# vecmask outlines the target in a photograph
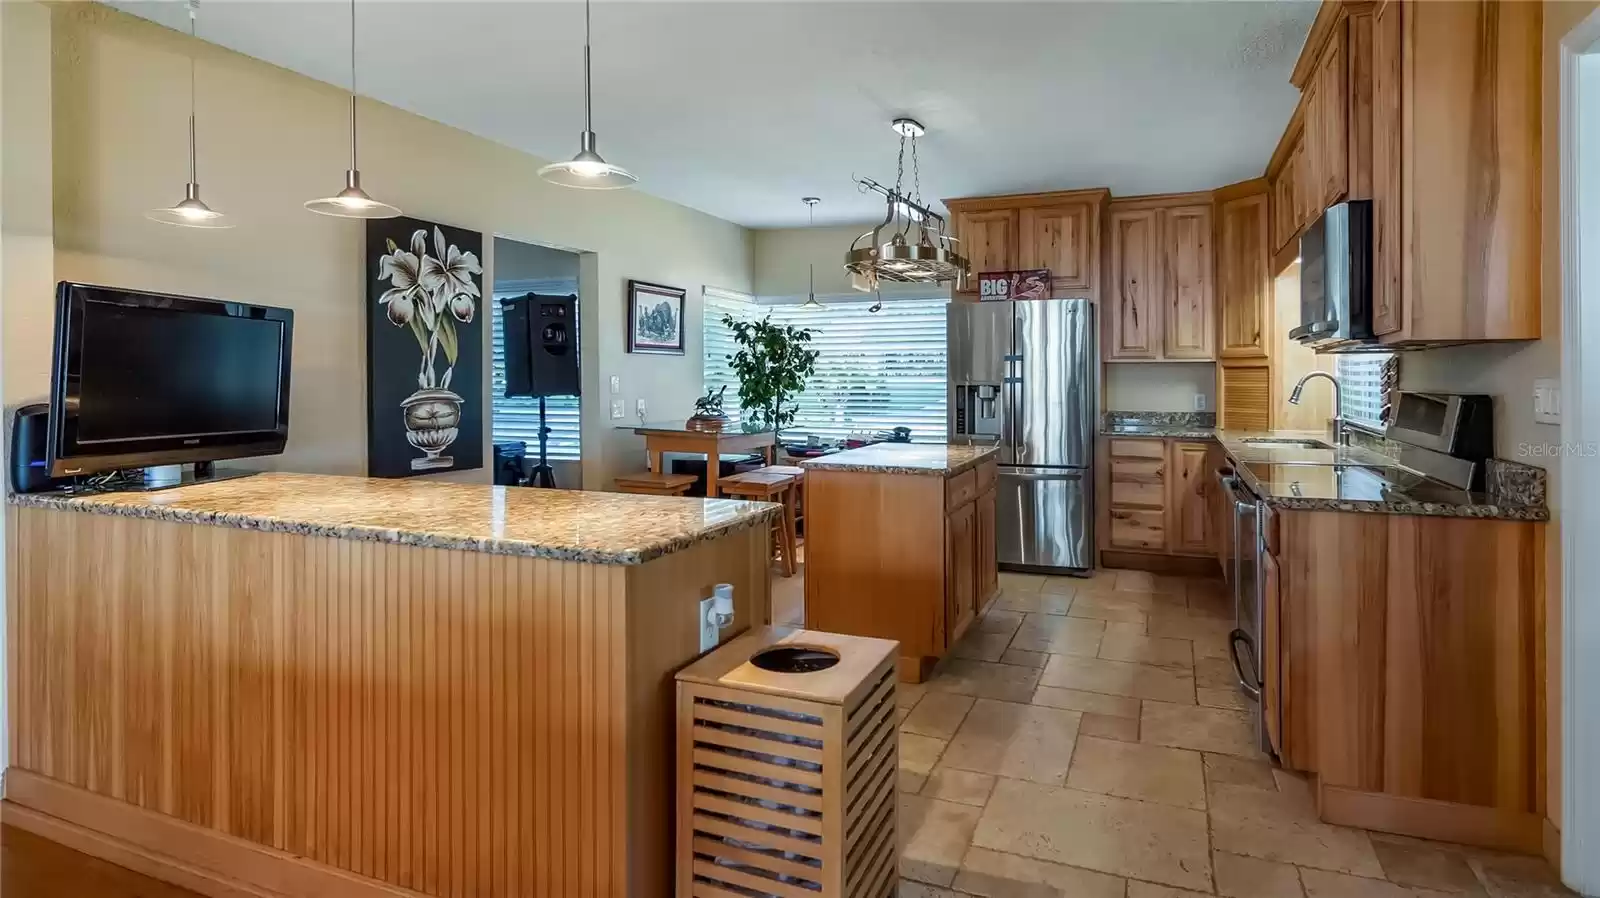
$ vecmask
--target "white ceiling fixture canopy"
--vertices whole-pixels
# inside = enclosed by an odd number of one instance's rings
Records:
[[[201,199],[197,179],[196,104],[196,63],[193,43],[189,47],[189,84],[188,157],[189,167],[184,199],[175,205],[148,211],[145,217],[153,221],[183,227],[209,229],[226,229],[234,226],[222,213],[212,209]],[[197,37],[197,24],[198,0],[187,0],[186,4],[191,39]]]
[[[366,219],[383,219],[399,217],[402,213],[399,208],[374,199],[362,189],[357,157],[358,144],[356,60],[356,0],[350,0],[350,168],[345,172],[345,188],[333,196],[307,201],[304,205],[308,210],[321,214],[336,217]]]
[[[549,164],[539,170],[540,177],[557,185],[585,189],[618,189],[632,187],[639,179],[624,168],[607,162],[597,151],[592,119],[591,52],[590,38],[591,32],[590,1],[584,0],[584,46],[583,50],[585,127],[580,136],[580,152],[569,161]]]

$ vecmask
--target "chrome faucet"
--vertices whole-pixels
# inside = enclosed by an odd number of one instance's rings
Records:
[[[1300,405],[1303,388],[1307,382],[1315,378],[1325,378],[1333,385],[1335,409],[1333,424],[1335,445],[1347,447],[1348,443],[1342,404],[1342,385],[1334,375],[1319,370],[1305,374],[1293,388],[1288,402],[1293,405]]]

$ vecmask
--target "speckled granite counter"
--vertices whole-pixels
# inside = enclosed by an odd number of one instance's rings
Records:
[[[888,474],[915,474],[947,477],[960,473],[998,455],[998,447],[936,444],[883,443],[801,461],[800,466],[813,470],[842,471]]]
[[[1102,414],[1100,433],[1104,436],[1121,436],[1163,438],[1190,440],[1207,440],[1214,438],[1216,419],[1215,412],[1157,412],[1135,411],[1107,411]]]
[[[77,497],[49,494],[10,495],[9,504],[357,540],[605,564],[640,564],[738,530],[765,524],[781,506],[724,499],[695,499],[622,494],[300,474],[268,473],[153,492],[109,493]]]

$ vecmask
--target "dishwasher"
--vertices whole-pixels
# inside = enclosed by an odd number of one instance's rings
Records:
[[[1219,475],[1226,499],[1233,505],[1228,564],[1231,569],[1229,580],[1235,614],[1235,627],[1230,634],[1229,651],[1241,691],[1250,702],[1250,714],[1260,748],[1276,757],[1275,746],[1271,745],[1263,714],[1267,712],[1262,703],[1262,671],[1266,670],[1262,655],[1265,642],[1262,638],[1263,612],[1260,554],[1265,551],[1262,530],[1262,509],[1260,501],[1248,488],[1237,473]]]

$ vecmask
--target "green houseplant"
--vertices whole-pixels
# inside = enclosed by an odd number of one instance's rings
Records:
[[[809,329],[771,323],[769,316],[759,321],[742,321],[725,314],[723,322],[731,331],[739,350],[726,357],[730,367],[739,379],[739,400],[749,422],[758,428],[773,428],[775,445],[782,429],[795,419],[794,397],[803,390],[813,371],[818,352],[807,347],[813,336]]]

